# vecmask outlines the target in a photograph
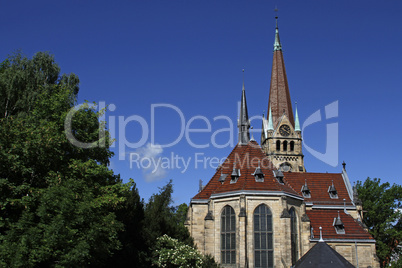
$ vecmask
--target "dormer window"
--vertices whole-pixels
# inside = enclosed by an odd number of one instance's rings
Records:
[[[333,225],[335,229],[337,234],[345,234],[345,230],[344,225],[340,217],[339,212],[338,210],[338,217],[334,219]]]
[[[278,181],[279,183],[284,184],[283,178],[284,178],[283,172],[280,170],[273,170],[274,176]]]
[[[264,175],[260,167],[261,166],[258,166],[255,171],[252,175],[255,177],[255,181],[258,182],[264,182]]]
[[[301,191],[304,198],[311,198],[311,193],[307,185],[307,181],[304,182],[306,183],[302,186]]]
[[[223,184],[225,180],[228,175],[226,174],[222,174],[221,172],[221,175],[218,181],[222,184]]]
[[[231,176],[231,180],[230,183],[236,183],[241,174],[240,173],[240,169],[236,169],[234,166],[233,169]]]
[[[329,194],[332,199],[338,199],[338,194],[336,189],[333,183],[333,182],[332,180],[332,184],[333,185],[329,186],[328,191]]]

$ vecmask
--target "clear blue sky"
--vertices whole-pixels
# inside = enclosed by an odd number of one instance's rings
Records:
[[[115,153],[111,166],[126,182],[131,176],[136,182],[141,194],[146,200],[171,178],[174,184],[175,203],[187,202],[197,193],[199,178],[206,183],[214,173],[214,168],[195,167],[195,155],[222,158],[228,155],[233,147],[217,148],[211,145],[212,132],[229,127],[225,120],[213,120],[215,116],[226,115],[235,122],[237,115],[237,103],[241,97],[242,71],[244,67],[249,116],[259,115],[267,109],[275,23],[273,10],[277,4],[279,11],[279,26],[292,101],[297,101],[301,124],[316,111],[335,101],[339,101],[339,116],[310,126],[303,133],[306,144],[320,152],[325,152],[326,123],[339,123],[339,151],[338,166],[333,167],[317,159],[304,149],[306,169],[311,172],[340,172],[342,160],[347,163],[347,171],[352,181],[364,180],[369,176],[400,184],[402,114],[402,16],[402,1],[276,1],[192,0],[82,1],[0,1],[1,60],[19,48],[30,58],[37,51],[48,51],[54,55],[64,73],[76,73],[80,79],[79,103],[85,100],[114,104],[116,110],[107,112],[107,118],[115,118],[116,126],[120,126],[118,118],[142,118],[150,126],[152,104],[165,103],[175,106],[184,114],[186,123],[195,116],[203,116],[211,122],[211,132],[190,133],[191,140],[199,144],[211,144],[207,149],[193,148],[184,137],[176,146],[161,149],[149,147],[150,135],[146,135],[142,148],[125,148],[126,160],[119,160],[118,145],[123,142],[117,134]],[[162,145],[173,141],[180,135],[180,117],[176,111],[166,107],[155,110],[155,143]],[[142,157],[153,156],[158,160],[172,155],[191,160],[190,166],[185,172],[180,168],[158,170],[157,174],[130,166],[129,157],[131,151]],[[143,130],[138,122],[129,122],[125,129],[125,137],[132,142],[139,142]],[[230,135],[226,131],[215,136],[220,144],[226,143]],[[206,124],[199,119],[194,119],[191,128],[205,128]],[[251,122],[255,129],[260,128],[261,122],[257,120]],[[258,142],[261,134],[254,133]]]

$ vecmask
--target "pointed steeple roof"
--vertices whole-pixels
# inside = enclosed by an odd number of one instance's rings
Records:
[[[250,140],[250,132],[249,134],[250,123],[248,118],[248,114],[246,98],[245,91],[244,82],[243,80],[242,93],[241,100],[240,113],[238,122],[239,134],[239,138],[238,142],[242,145],[247,144]]]
[[[279,35],[279,31],[277,22],[276,21],[275,38],[271,78],[270,91],[268,109],[272,111],[273,123],[273,127],[276,128],[280,118],[285,113],[294,128],[295,125],[292,107],[287,78],[283,56],[282,50],[282,46],[280,42]]]

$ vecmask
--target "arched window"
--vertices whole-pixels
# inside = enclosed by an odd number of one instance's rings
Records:
[[[291,247],[292,265],[293,265],[297,262],[298,258],[298,241],[297,222],[297,218],[296,213],[294,208],[292,207],[289,211],[291,223],[290,225],[291,227]]]
[[[290,144],[290,151],[294,151],[294,141],[291,141]]]
[[[276,150],[279,151],[280,151],[280,147],[281,143],[278,139],[278,141],[276,141]]]
[[[221,216],[221,264],[236,264],[236,220],[235,213],[233,208],[227,205],[223,209]]]
[[[287,141],[284,141],[283,144],[283,151],[287,151],[287,143],[288,145]]]
[[[257,207],[254,212],[254,246],[255,268],[260,268],[273,267],[273,237],[272,218],[272,214],[270,210],[266,205],[262,204]]]

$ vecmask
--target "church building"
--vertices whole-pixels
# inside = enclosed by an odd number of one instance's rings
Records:
[[[250,137],[250,124],[248,116],[245,87],[242,87],[240,113],[238,123],[239,134],[238,143],[224,162],[219,167],[208,183],[191,199],[186,224],[198,250],[204,254],[210,254],[224,267],[293,267],[311,249],[318,243],[323,242],[355,267],[380,267],[376,256],[375,241],[362,222],[363,209],[352,187],[344,164],[340,173],[314,173],[306,172],[302,150],[302,135],[297,110],[294,115],[292,106],[277,22],[276,23],[274,48],[267,118],[263,118],[262,126],[261,145]],[[314,247],[314,252],[326,247]],[[315,255],[310,252],[310,257]]]

